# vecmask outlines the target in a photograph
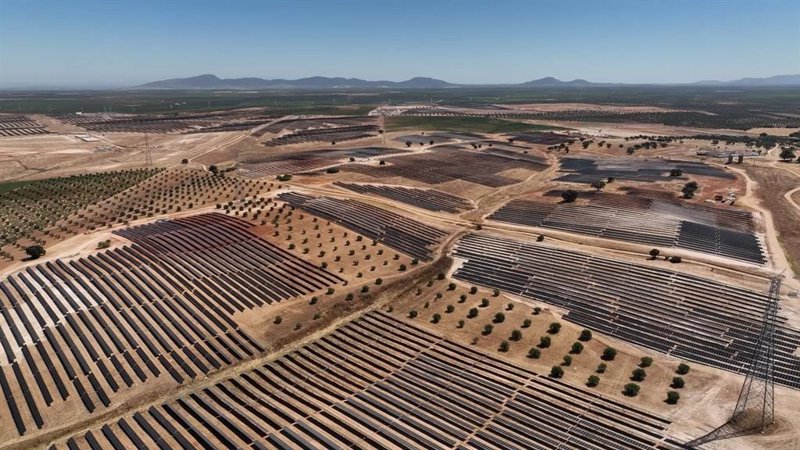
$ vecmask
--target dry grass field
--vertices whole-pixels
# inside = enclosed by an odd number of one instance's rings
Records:
[[[783,247],[795,273],[800,273],[800,230],[797,225],[800,221],[800,210],[794,205],[787,201],[785,194],[800,186],[800,177],[792,172],[772,167],[763,167],[749,166],[745,169],[757,184],[756,195],[762,200],[764,204],[774,215],[774,223],[777,230],[777,236]],[[798,195],[792,197],[797,202]]]

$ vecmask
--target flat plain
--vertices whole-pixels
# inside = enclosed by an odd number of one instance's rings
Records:
[[[791,448],[800,430],[796,407],[800,402],[800,240],[800,160],[784,152],[800,147],[797,92],[785,88],[715,93],[698,88],[598,89],[580,94],[560,89],[379,92],[252,93],[120,92],[107,106],[108,98],[9,92],[0,97],[0,385],[0,449],[73,448],[582,448],[679,449],[727,421],[757,350],[772,277],[783,274],[775,336],[775,423],[764,432],[712,443],[708,448]],[[32,247],[47,253],[30,258]]]

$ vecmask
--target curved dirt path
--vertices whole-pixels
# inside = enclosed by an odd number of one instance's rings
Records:
[[[793,196],[795,193],[800,192],[800,186],[797,187],[787,192],[784,194],[784,197],[792,206],[800,211],[800,204],[794,201]]]

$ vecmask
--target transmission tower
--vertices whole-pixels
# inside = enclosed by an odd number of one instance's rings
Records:
[[[378,123],[379,133],[382,138],[382,145],[385,145],[385,115],[384,110],[382,106],[378,106],[379,118]]]
[[[762,321],[761,329],[734,412],[728,421],[711,432],[688,443],[689,447],[696,447],[713,441],[731,438],[756,433],[763,433],[774,421],[774,345],[776,322],[781,283],[784,275],[780,274],[773,277],[769,287],[767,304]]]

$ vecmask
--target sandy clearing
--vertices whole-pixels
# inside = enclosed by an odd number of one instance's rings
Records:
[[[62,150],[57,150],[50,152],[53,154],[83,154],[92,153],[92,151],[91,150],[83,149],[64,149]]]
[[[11,158],[25,169],[4,173],[0,170],[0,181],[38,179],[116,169],[140,168],[146,166],[145,151],[145,143],[149,144],[153,160],[156,166],[167,167],[179,164],[183,160],[224,147],[241,138],[238,132],[215,133],[186,135],[178,134],[149,134],[147,138],[141,133],[92,133],[92,137],[100,138],[100,142],[84,142],[72,135],[54,135],[34,136],[23,138],[0,138],[0,158]]]
[[[800,129],[796,128],[752,128],[747,130],[747,132],[755,135],[763,133],[776,136],[787,136],[792,133],[800,132]]]

